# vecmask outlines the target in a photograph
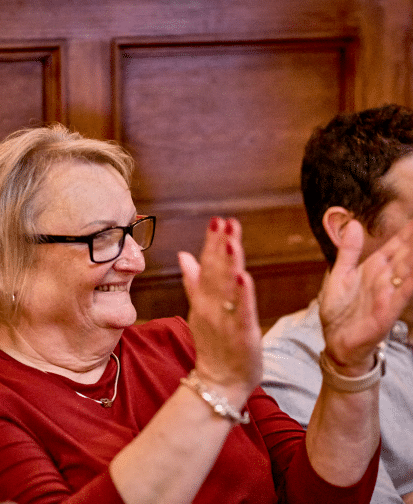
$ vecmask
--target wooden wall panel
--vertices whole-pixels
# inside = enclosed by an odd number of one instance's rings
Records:
[[[259,316],[263,326],[268,326],[282,315],[304,307],[317,294],[326,266],[318,246],[309,228],[303,205],[270,207],[265,210],[236,212],[221,213],[225,218],[235,214],[243,226],[244,240],[248,269],[255,281]],[[156,234],[154,244],[145,254],[147,269],[133,282],[131,293],[140,319],[148,319],[154,316],[168,316],[177,315],[186,316],[188,307],[182,285],[176,257],[177,251],[190,249],[197,257],[201,249],[203,240],[203,233],[208,223],[209,215],[182,215],[178,213],[175,217],[157,213],[158,217]]]
[[[299,173],[303,147],[315,125],[326,121],[339,111],[353,108],[355,54],[358,42],[356,36],[326,38],[221,40],[217,41],[196,37],[180,39],[120,39],[113,42],[114,82],[114,135],[133,152],[138,162],[132,193],[140,211],[157,215],[159,224],[154,245],[147,253],[147,268],[143,278],[136,280],[133,294],[141,319],[160,315],[172,306],[175,312],[184,315],[187,309],[180,285],[176,251],[184,249],[198,255],[210,215],[233,216],[239,219],[243,227],[247,265],[256,280],[260,315],[262,320],[276,319],[282,311],[268,302],[269,292],[281,292],[279,264],[313,261],[316,280],[307,278],[312,295],[316,293],[325,267],[322,256],[309,228],[299,192]],[[291,287],[292,276],[284,275],[286,290]],[[173,291],[174,302],[168,305],[165,301]],[[296,280],[301,276],[295,267]],[[162,278],[167,289],[161,288]],[[303,299],[296,297],[299,306]]]
[[[39,124],[43,119],[43,69],[40,61],[9,60],[5,59],[3,54],[0,53],[0,95],[3,97],[0,109],[0,133],[2,137],[33,121]],[[15,106],[19,102],[19,107]]]
[[[65,122],[66,118],[65,85],[62,64],[64,48],[64,41],[31,41],[21,42],[0,43],[0,93],[2,105],[0,109],[0,138],[18,129],[24,127],[44,124],[46,122],[56,121]]]
[[[180,250],[187,250],[196,255],[200,253],[203,242],[204,233],[211,215],[219,215],[225,217],[237,216],[243,227],[243,241],[248,265],[257,267],[275,263],[295,262],[313,260],[322,260],[322,255],[309,227],[300,195],[296,192],[290,194],[265,198],[245,199],[235,201],[219,202],[212,202],[201,207],[196,204],[180,204],[156,207],[157,223],[156,235],[153,245],[145,254],[147,267],[144,276],[171,274],[178,273],[176,252]],[[139,213],[151,213],[155,205],[142,205],[138,204]]]
[[[259,1],[243,0],[138,0],[49,0],[0,0],[2,36],[15,39],[32,37],[41,38],[70,38],[74,40],[107,40],[114,37],[129,36],[161,36],[206,33],[220,39],[221,33],[270,33],[275,31],[280,34],[297,33],[328,33],[340,31],[348,24],[351,13],[357,6],[354,1],[344,0],[264,0]],[[376,0],[369,3],[383,3],[383,0]]]
[[[314,126],[327,120],[339,110],[358,109],[393,101],[411,104],[411,47],[407,42],[413,8],[411,0],[329,0],[285,0],[254,2],[247,0],[198,1],[132,0],[44,0],[11,2],[0,0],[2,30],[0,44],[0,136],[27,124],[59,120],[87,135],[104,139],[117,138],[132,149],[138,164],[133,189],[139,211],[156,214],[160,220],[153,249],[147,252],[148,269],[133,285],[133,296],[140,318],[187,313],[175,252],[182,248],[197,254],[202,244],[203,232],[211,215],[236,216],[243,223],[248,268],[255,277],[261,319],[268,322],[285,313],[304,306],[316,292],[326,265],[308,227],[298,187],[299,166],[304,143]]]
[[[352,91],[354,76],[349,72],[355,39],[276,40],[201,42],[195,38],[188,41],[114,41],[115,77],[115,137],[134,151],[139,163],[136,196],[145,201],[218,199],[223,200],[298,187],[298,171],[304,142],[315,124],[325,121],[340,110],[353,107]]]
[[[248,267],[249,271],[253,277],[255,282],[260,322],[264,332],[281,316],[303,308],[317,295],[326,268],[326,264],[322,261],[301,261],[296,263],[292,262]],[[188,303],[181,284],[180,274],[167,274],[162,277],[150,276],[142,276],[132,286],[131,292],[138,314],[138,320],[143,321],[148,319],[153,312],[165,316],[186,315],[188,310]]]

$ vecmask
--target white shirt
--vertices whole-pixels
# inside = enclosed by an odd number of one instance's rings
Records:
[[[266,392],[275,398],[281,409],[297,420],[306,429],[321,387],[322,377],[318,362],[319,354],[325,346],[319,314],[318,300],[313,300],[307,309],[282,317],[263,337],[264,357],[264,375],[262,385]],[[385,376],[382,378],[380,390],[380,416],[382,443],[382,448],[378,479],[371,504],[403,504],[400,496],[413,491],[413,350],[411,345],[407,343],[407,326],[402,322],[396,322],[389,336],[385,351],[387,363]]]

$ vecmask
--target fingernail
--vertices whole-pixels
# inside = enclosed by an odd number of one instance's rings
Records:
[[[216,232],[218,229],[218,221],[217,217],[212,217],[210,221],[210,225],[209,226],[211,231]]]
[[[231,235],[233,232],[233,226],[230,221],[227,221],[226,223],[225,230],[224,230],[227,235]]]
[[[227,243],[226,246],[226,250],[227,254],[232,255],[233,255],[233,248],[231,244],[229,243]]]
[[[239,286],[243,286],[244,284],[244,280],[242,276],[241,275],[237,275],[236,280],[236,281]]]

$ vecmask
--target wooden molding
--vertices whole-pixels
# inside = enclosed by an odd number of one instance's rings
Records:
[[[240,38],[233,38],[215,34],[203,36],[197,35],[154,37],[128,37],[114,38],[111,43],[112,49],[112,114],[113,136],[119,142],[123,142],[122,127],[122,62],[123,58],[169,57],[186,52],[190,53],[193,58],[199,55],[212,54],[220,52],[227,53],[239,51],[264,52],[275,52],[279,53],[291,51],[300,52],[338,52],[340,56],[340,87],[339,107],[341,111],[354,109],[354,101],[355,61],[359,40],[357,30],[348,30],[342,35],[312,35],[304,34],[292,37],[282,36],[244,36]]]
[[[281,316],[303,308],[317,295],[327,264],[323,261],[305,261],[300,262],[277,264],[264,264],[247,267],[255,281],[258,311],[261,325],[268,328]],[[138,319],[145,320],[162,317],[179,315],[185,318],[188,312],[188,304],[182,284],[181,274],[177,272],[168,274],[164,273],[157,276],[138,276],[132,285],[131,296],[138,313]]]
[[[42,40],[34,40],[0,41],[0,62],[23,62],[32,61],[41,63],[43,70],[43,120],[45,123],[56,121],[66,124],[67,120],[66,86],[65,65],[65,61],[66,41],[61,39],[55,40],[40,39]]]

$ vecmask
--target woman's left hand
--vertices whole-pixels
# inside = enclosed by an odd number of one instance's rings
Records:
[[[184,284],[190,307],[188,322],[193,333],[197,353],[196,368],[202,379],[223,387],[240,391],[244,401],[260,382],[262,374],[262,363],[261,332],[257,315],[253,280],[245,270],[244,254],[241,242],[241,227],[238,221],[234,219],[225,220],[217,217],[212,219],[206,234],[205,244],[198,263],[191,254],[184,252],[179,254]]]
[[[188,252],[179,252],[179,258],[185,287],[190,304],[189,325],[192,331],[197,353],[195,367],[198,376],[207,389],[226,399],[233,408],[240,410],[261,378],[261,334],[256,312],[253,281],[244,268],[244,257],[241,242],[241,227],[237,220],[211,219],[199,263]],[[218,456],[227,437],[234,425],[233,416],[218,415],[206,400],[182,383],[162,406],[136,438],[119,452],[110,464],[110,475],[125,504],[142,502],[186,504],[193,502],[199,489],[205,481]]]

